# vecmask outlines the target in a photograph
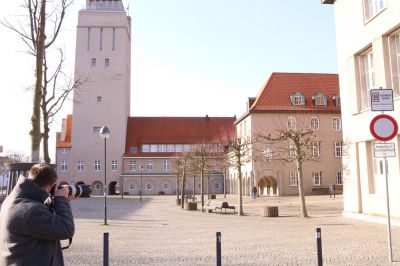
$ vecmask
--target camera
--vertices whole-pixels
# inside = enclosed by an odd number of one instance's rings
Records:
[[[91,191],[91,187],[90,185],[82,184],[80,185],[68,185],[68,195],[77,198],[79,197],[84,198],[90,197]],[[58,186],[58,189],[60,189],[64,186]],[[54,195],[54,191],[53,189],[51,193],[53,195]],[[54,189],[54,187],[52,188]]]
[[[68,188],[69,192],[68,194],[69,196],[73,196],[76,198],[80,197],[85,198],[90,197],[91,191],[91,186],[89,185],[84,184],[80,185],[69,185]]]

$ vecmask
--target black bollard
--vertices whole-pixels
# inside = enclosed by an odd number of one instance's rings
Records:
[[[108,233],[104,233],[103,242],[103,266],[108,266],[109,264],[109,233],[107,232]]]
[[[322,248],[321,233],[321,229],[319,228],[316,229],[317,246],[318,263],[318,266],[322,266],[323,265],[322,252]]]
[[[216,265],[218,266],[221,266],[221,234],[222,233],[218,232],[216,234],[216,250],[217,256],[216,263],[217,261]]]

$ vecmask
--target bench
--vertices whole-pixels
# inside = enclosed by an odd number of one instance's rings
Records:
[[[221,214],[222,212],[222,210],[225,209],[225,213],[226,213],[226,209],[232,209],[235,214],[235,206],[231,206],[227,203],[229,202],[219,201],[208,201],[206,205],[205,207],[204,205],[204,209],[206,209],[209,213],[213,211],[216,213],[219,208]]]

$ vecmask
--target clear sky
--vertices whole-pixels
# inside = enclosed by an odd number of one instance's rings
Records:
[[[254,97],[272,72],[304,72],[337,73],[336,48],[333,5],[322,5],[320,0],[134,0],[125,0],[125,6],[130,6],[129,13],[132,18],[132,59],[131,116],[227,116],[240,115],[244,112],[247,97]],[[27,88],[33,83],[33,62],[31,57],[23,52],[25,47],[17,35],[0,25],[1,40],[0,47],[0,57],[3,61],[0,65],[1,80],[0,91],[0,146],[4,146],[5,153],[11,151],[29,154],[30,146],[29,136],[32,94]],[[68,73],[73,73],[75,41],[75,33],[78,12],[85,4],[85,0],[75,0],[67,15],[66,21],[57,46],[64,49],[65,53]],[[24,0],[2,1],[0,12],[0,20],[25,20],[21,15],[24,11],[20,6]],[[60,130],[62,117],[72,112],[72,103],[67,103],[52,127],[51,151],[54,159],[54,147],[55,132]]]

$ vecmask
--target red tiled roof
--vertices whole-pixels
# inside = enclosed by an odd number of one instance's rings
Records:
[[[335,106],[332,99],[332,96],[339,95],[339,79],[338,74],[301,73],[273,73],[259,92],[256,100],[250,108],[250,113],[254,112],[273,111],[307,111],[330,112],[340,112],[340,106]],[[314,106],[311,97],[319,92],[322,92],[327,96],[328,104],[327,106]],[[305,106],[293,106],[291,103],[290,96],[297,92],[304,94],[305,98]]]
[[[65,139],[61,139],[61,132],[57,132],[56,135],[56,148],[71,148],[72,144],[71,146],[72,125],[72,115],[67,115],[65,128],[66,132]]]
[[[235,117],[129,117],[128,120],[126,141],[125,156],[171,156],[173,153],[141,153],[141,144],[190,144],[209,143],[223,137],[227,134],[236,136],[236,130],[234,126]],[[131,153],[130,147],[137,147],[137,153]]]

